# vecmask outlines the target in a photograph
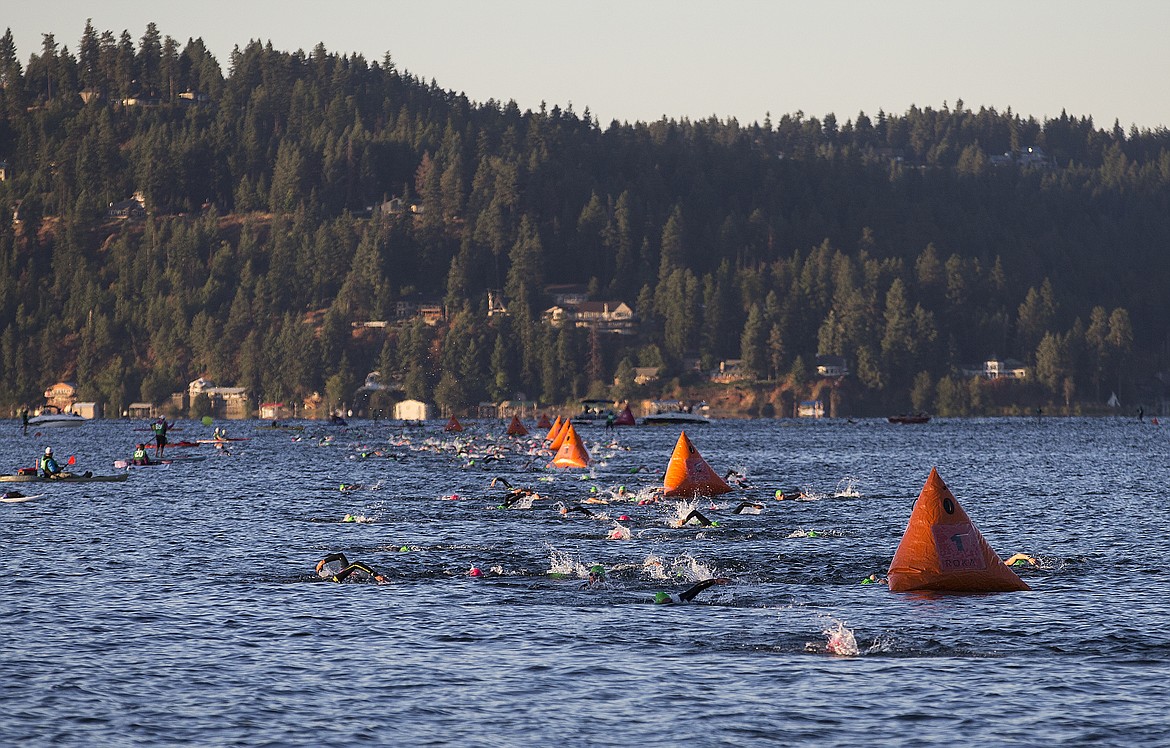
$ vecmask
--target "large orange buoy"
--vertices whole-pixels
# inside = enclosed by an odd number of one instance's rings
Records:
[[[536,425],[536,428],[545,429],[551,428],[551,423],[548,418],[546,414],[542,413],[540,416]]]
[[[590,460],[588,453],[571,424],[566,427],[563,443],[553,459],[553,464],[557,467],[577,467],[581,468],[588,467]]]
[[[524,436],[528,435],[528,431],[524,425],[521,422],[518,415],[514,415],[507,429],[506,434],[513,436]]]
[[[684,432],[680,434],[667,468],[664,480],[664,496],[683,496],[687,497],[700,496],[708,497],[726,493],[732,490],[724,480],[720,478],[701,456]]]
[[[620,414],[616,418],[614,421],[614,426],[632,426],[636,424],[636,420],[628,403]]]
[[[1026,591],[1031,588],[1003,563],[972,522],[938,474],[933,468],[915,504],[906,529],[892,560],[888,573],[889,590],[896,592],[919,590],[974,592]]]
[[[563,424],[560,415],[557,415],[556,418],[546,436],[545,435],[545,440],[552,441],[558,436]]]
[[[453,414],[443,429],[446,432],[462,432],[463,428],[457,418]]]
[[[562,424],[559,431],[554,437],[549,447],[554,453],[561,448],[571,426],[571,423],[569,419],[565,419]]]

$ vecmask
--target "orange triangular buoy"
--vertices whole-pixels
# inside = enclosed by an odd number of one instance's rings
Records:
[[[536,428],[545,429],[551,428],[551,423],[548,418],[546,414],[542,413],[540,416],[536,425]]]
[[[701,496],[709,497],[729,492],[732,490],[724,480],[720,478],[701,456],[683,431],[677,442],[667,468],[664,480],[664,496],[682,496],[686,497]]]
[[[972,522],[938,474],[933,468],[918,498],[901,541],[895,553],[888,572],[889,589],[896,592],[916,590],[975,592],[1023,591],[1031,588],[1003,563]]]
[[[513,436],[525,436],[529,433],[527,429],[521,422],[518,415],[514,415],[507,429],[506,434]]]
[[[561,419],[560,415],[557,415],[544,440],[553,440],[558,436],[559,432],[563,425]]]
[[[565,419],[558,432],[554,437],[549,447],[554,453],[561,448],[572,423],[567,419]]]
[[[620,414],[616,418],[614,421],[614,426],[632,426],[636,424],[635,418],[629,405],[627,404]]]
[[[446,432],[462,432],[463,428],[457,418],[453,414],[443,429]]]
[[[557,467],[588,467],[590,460],[589,454],[570,423],[566,428],[563,442],[553,460],[553,464]]]

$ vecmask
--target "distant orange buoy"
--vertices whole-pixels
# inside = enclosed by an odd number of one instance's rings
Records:
[[[536,428],[545,429],[551,428],[551,423],[548,418],[546,414],[542,413],[536,425]]]
[[[700,455],[683,431],[677,442],[667,468],[664,480],[664,496],[681,496],[686,497],[701,496],[708,497],[726,493],[732,490],[724,480],[718,476]]]
[[[457,418],[453,414],[443,429],[446,432],[462,432],[463,428]]]
[[[528,431],[524,425],[521,422],[518,415],[514,415],[507,429],[506,434],[513,436],[524,436],[528,435]]]
[[[938,474],[933,468],[916,502],[904,534],[892,560],[887,576],[890,590],[896,592],[919,590],[970,592],[1026,591],[1031,588],[1003,563],[972,522]]]
[[[564,435],[563,442],[553,460],[553,464],[557,467],[573,467],[584,468],[589,466],[590,458],[583,444],[571,424],[568,424]]]

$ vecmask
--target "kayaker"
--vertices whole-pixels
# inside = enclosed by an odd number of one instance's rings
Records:
[[[46,447],[43,455],[40,461],[40,468],[44,477],[52,479],[53,478],[68,476],[70,473],[63,472],[60,466],[55,459],[51,447]]]
[[[144,444],[140,443],[137,446],[132,458],[131,464],[139,466],[152,464],[149,458]]]

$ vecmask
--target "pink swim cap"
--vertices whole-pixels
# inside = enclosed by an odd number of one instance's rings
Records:
[[[472,566],[469,572],[471,577],[482,577],[484,572],[477,567]]]
[[[624,515],[620,515],[618,519],[622,521],[627,521],[630,519],[628,515],[622,514]]]

